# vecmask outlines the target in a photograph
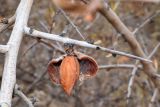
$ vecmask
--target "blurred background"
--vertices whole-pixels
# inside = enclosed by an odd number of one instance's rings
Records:
[[[132,69],[116,68],[100,69],[95,77],[85,80],[78,82],[73,91],[71,96],[67,96],[64,92],[60,85],[52,84],[46,71],[48,62],[53,58],[56,58],[64,54],[63,48],[63,44],[58,42],[29,37],[30,36],[25,36],[22,42],[20,49],[17,65],[17,83],[21,88],[24,93],[32,100],[36,100],[35,107],[127,107],[127,93],[128,83],[131,76]],[[28,24],[32,28],[46,32],[50,32],[54,34],[61,34],[67,27],[67,32],[65,36],[75,39],[79,40],[83,40],[72,26],[68,22],[64,16],[61,12],[57,12],[51,0],[34,0]],[[102,15],[98,14],[95,20],[90,23],[86,22],[80,18],[74,18],[70,17],[75,24],[83,35],[86,41],[90,41],[101,46],[110,48],[129,53],[132,53],[127,43],[115,30]],[[156,14],[156,12],[160,11],[160,4],[153,3],[131,2],[122,2],[118,1],[108,0],[110,6],[117,14],[120,18],[131,31],[133,31],[147,19],[152,16]],[[132,96],[130,99],[129,107],[146,107],[148,106],[154,90],[150,80],[147,77],[142,71],[138,69],[132,89]],[[136,33],[136,37],[139,42],[143,48],[144,52],[148,55],[151,53],[154,48],[160,41],[160,16],[156,15],[152,20]],[[99,65],[127,64],[135,64],[136,60],[121,56],[113,56],[105,52],[95,50],[76,46],[77,50],[95,58]],[[13,16],[19,3],[19,0],[0,0],[0,16],[7,18]],[[6,30],[0,33],[0,44],[6,44],[10,36],[12,30],[12,26]],[[19,97],[15,95],[13,99],[13,107],[28,107]],[[158,50],[152,59],[157,70],[159,72],[160,60],[160,50]],[[5,54],[0,54],[0,77],[2,80],[2,74],[4,63]],[[158,98],[155,107],[159,107],[158,106],[160,102],[160,98]]]

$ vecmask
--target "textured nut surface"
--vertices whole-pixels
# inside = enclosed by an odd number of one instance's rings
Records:
[[[63,60],[60,66],[60,82],[65,92],[69,95],[70,95],[75,83],[79,77],[80,70],[79,63],[76,57],[74,56],[66,56]]]

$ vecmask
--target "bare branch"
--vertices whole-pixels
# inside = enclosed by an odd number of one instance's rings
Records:
[[[38,82],[47,74],[47,70],[41,74],[30,86],[26,89],[26,93],[29,93],[32,88],[35,87]]]
[[[154,3],[158,3],[156,4],[160,3],[160,0],[119,0],[122,2],[141,2]],[[113,0],[116,1],[118,0]]]
[[[118,69],[122,68],[127,69],[133,69],[135,65],[131,64],[113,64],[111,65],[99,65],[99,69]],[[142,66],[140,65],[137,66],[139,67],[137,68],[142,69]]]
[[[160,41],[153,50],[148,57],[149,60],[150,58],[151,60],[152,56],[154,56],[154,55],[158,50],[160,46]]]
[[[152,62],[149,60],[144,58],[138,57],[133,55],[118,51],[102,47],[98,46],[88,43],[85,41],[81,41],[73,39],[62,37],[58,35],[52,34],[41,32],[37,30],[29,28],[30,27],[25,27],[24,32],[25,30],[25,33],[32,36],[37,37],[48,39],[57,41],[65,43],[69,43],[85,47],[90,48],[91,48],[107,52],[119,55],[121,55],[136,59],[147,62]]]
[[[129,101],[131,96],[132,88],[134,81],[135,75],[136,77],[136,73],[138,70],[138,66],[137,68],[139,61],[136,61],[136,63],[133,68],[131,77],[130,78],[128,88],[127,99],[128,97],[127,102],[128,105],[129,103]],[[156,46],[148,57],[148,59],[152,59],[151,58],[157,51],[160,46],[160,43],[158,43],[157,46]],[[156,95],[152,96],[155,98]],[[156,77],[158,75],[157,73]],[[152,98],[151,101],[152,103]],[[157,89],[157,88],[156,87],[156,89]],[[155,99],[154,98],[154,100],[155,100]]]
[[[123,36],[130,46],[132,50],[137,56],[123,52],[118,51],[91,44],[85,41],[81,41],[69,38],[63,37],[53,34],[41,32],[27,27],[27,24],[33,0],[21,0],[21,1],[18,8],[17,7],[16,15],[7,20],[8,24],[0,25],[0,33],[2,32],[15,22],[15,23],[11,36],[7,45],[0,45],[0,53],[4,53],[6,54],[4,71],[3,72],[1,87],[0,100],[0,107],[11,107],[12,96],[14,89],[15,88],[15,93],[19,95],[29,106],[29,107],[33,107],[33,105],[31,101],[16,87],[16,89],[15,87],[16,81],[16,66],[18,53],[21,42],[23,37],[23,33],[25,33],[34,37],[36,37],[48,39],[53,40],[64,43],[69,43],[77,45],[84,47],[90,48],[107,52],[114,54],[121,55],[136,59],[138,60],[136,64],[137,65],[117,65],[99,66],[100,69],[107,69],[115,67],[116,69],[117,67],[124,68],[131,68],[133,69],[132,74],[133,77],[131,78],[128,89],[129,90],[132,90],[131,89],[137,69],[141,69],[143,65],[143,69],[144,71],[153,82],[156,88],[154,92],[153,96],[151,100],[152,103],[155,102],[160,85],[159,79],[160,75],[159,75],[154,71],[156,71],[153,66],[150,62],[149,58],[153,56],[154,54],[158,49],[160,45],[160,42],[155,48],[151,54],[148,59],[143,51],[142,48],[137,40],[136,41],[134,33],[136,32],[144,26],[150,19],[141,24],[134,32],[129,31],[129,30],[123,23],[119,18],[108,6],[108,5],[102,9],[100,11],[103,16],[108,20],[119,33]],[[31,85],[28,90],[32,88],[37,82],[39,82],[46,72],[45,72],[35,81]],[[79,31],[78,29],[70,19],[67,19],[76,30],[79,34],[84,39],[83,35]],[[159,2],[160,0],[133,0],[136,1],[155,2],[155,1]],[[54,47],[43,40],[39,41],[51,47]],[[141,61],[142,65],[142,66],[137,64]],[[128,95],[129,97],[131,93],[131,91],[130,91]],[[158,12],[156,15],[159,14]]]
[[[0,53],[4,53],[8,52],[9,48],[9,46],[7,45],[0,45]]]
[[[112,25],[116,30],[122,34],[124,38],[128,43],[132,50],[136,55],[141,57],[146,58],[146,56],[142,49],[140,45],[134,36],[134,35],[124,24],[116,14],[108,5],[106,2],[104,6],[100,11],[100,12]],[[143,70],[150,78],[156,87],[160,88],[160,83],[156,75],[156,71],[153,66],[153,65],[144,61],[141,61],[141,62],[143,66]]]
[[[153,14],[153,15],[148,18],[139,26],[133,31],[133,34],[135,34],[143,27],[155,17],[159,15],[160,14],[160,10],[159,10],[157,11]]]
[[[25,101],[28,106],[29,107],[34,107],[34,106],[30,99],[26,98],[28,97],[26,96],[25,95],[19,88],[18,85],[15,85],[15,89],[14,90],[15,94],[22,98],[24,101],[24,103]]]
[[[136,61],[136,63],[134,67],[133,68],[131,76],[129,82],[128,86],[127,99],[127,104],[129,104],[129,101],[131,96],[132,88],[134,82],[135,76],[137,72],[138,68],[137,66],[138,66],[139,61]]]
[[[67,15],[62,9],[60,9],[62,13],[67,20],[72,26],[80,36],[84,41],[85,39],[85,38],[79,30],[77,26],[75,25]]]
[[[11,103],[12,97],[13,92],[16,81],[16,66],[18,53],[21,41],[22,41],[23,35],[23,27],[27,25],[28,20],[30,11],[33,1],[34,0],[21,0],[21,1],[18,8],[16,12],[16,19],[14,27],[8,43],[7,44],[10,48],[8,52],[6,53],[5,64],[2,79],[1,88],[1,92],[0,101],[1,107],[7,107],[11,107]],[[7,106],[6,105],[7,103]]]
[[[7,20],[7,24],[0,24],[0,33],[4,31],[9,27],[12,25],[13,25],[14,21],[15,21],[16,15],[13,15],[12,17]]]
[[[154,91],[153,95],[150,102],[149,107],[155,107],[155,102],[157,101],[155,101],[157,97],[159,90],[158,92],[158,88],[157,87]]]

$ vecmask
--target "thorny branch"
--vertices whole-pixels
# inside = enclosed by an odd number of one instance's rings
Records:
[[[62,37],[58,35],[52,34],[47,33],[43,32],[27,27],[24,28],[25,33],[34,37],[36,37],[48,39],[57,41],[65,43],[70,43],[76,45],[82,46],[84,47],[91,48],[107,52],[115,54],[120,55],[126,56],[131,58],[141,60],[147,62],[151,62],[150,60],[140,57],[135,56],[130,54],[127,54],[127,53],[114,50],[98,46],[91,44],[85,41],[81,41],[73,39]]]
[[[159,15],[160,14],[160,10],[159,10],[157,11],[153,14],[153,15],[148,18],[141,24],[140,25],[140,26],[136,28],[133,32],[135,34],[149,22],[155,17]],[[136,36],[137,35],[135,35],[135,36]]]
[[[142,49],[140,45],[134,36],[134,34],[127,28],[116,14],[108,5],[108,4],[105,3],[104,8],[100,10],[100,12],[112,25],[117,31],[118,32],[120,32],[128,43],[131,48],[133,52],[134,53],[139,56],[142,57],[146,58],[146,56]],[[143,69],[143,70],[148,76],[151,79],[155,86],[156,87],[160,89],[160,85],[159,78],[158,79],[156,71],[152,64],[148,63],[144,61],[141,61],[142,64],[144,68]]]
[[[128,87],[127,100],[127,104],[129,104],[129,101],[131,97],[132,88],[134,81],[134,79],[138,70],[137,64],[138,66],[139,61],[136,61],[135,66],[133,68],[131,76],[129,82]],[[135,34],[143,27],[155,17],[159,15],[160,13],[160,11],[156,11],[155,14],[154,14],[148,18],[138,27],[133,31],[133,34]],[[148,55],[148,59],[152,59],[151,58],[157,51],[160,46],[160,42],[153,50],[149,56]],[[154,97],[154,101],[156,97],[155,98],[156,95],[152,96]],[[158,91],[156,87],[155,91]],[[153,99],[152,97],[151,101]],[[151,103],[150,106],[151,107]]]
[[[134,82],[134,80],[135,76],[138,69],[138,66],[137,68],[139,61],[136,61],[136,63],[132,71],[132,72],[129,82],[128,89],[127,98],[127,102],[128,104],[131,96],[132,87]],[[148,55],[148,59],[152,59],[151,58],[157,51],[160,46],[160,42],[153,50],[149,56]],[[156,91],[159,91],[157,89],[156,87]],[[155,94],[154,96],[156,96]]]
[[[29,15],[33,1],[34,0],[21,0],[21,1],[17,9],[16,14],[9,19],[8,20],[8,24],[0,26],[0,32],[4,31],[5,30],[15,22],[13,30],[10,38],[7,44],[8,45],[0,45],[0,52],[6,54],[5,65],[2,78],[1,88],[0,101],[1,107],[11,107],[12,96],[16,82],[16,66],[18,53],[21,41],[22,41],[23,35],[25,33],[32,36],[47,39],[53,40],[65,43],[70,43],[81,46],[89,48],[91,48],[103,51],[115,54],[122,55],[136,59],[140,60],[142,65],[143,65],[143,69],[141,66],[137,65],[136,70],[141,67],[143,70],[148,76],[151,79],[155,86],[155,91],[153,96],[151,100],[151,102],[155,102],[156,96],[160,88],[160,83],[156,71],[152,65],[150,60],[146,59],[146,56],[137,40],[135,39],[134,35],[135,34],[128,30],[128,29],[114,12],[109,7],[107,3],[105,6],[100,11],[100,12],[113,26],[118,32],[122,34],[125,39],[128,43],[132,50],[137,56],[136,56],[122,52],[113,50],[106,48],[94,45],[86,42],[63,37],[62,37],[58,35],[41,32],[27,27],[27,23],[28,21]],[[29,107],[33,107],[32,102],[21,92],[15,88],[15,90],[16,94],[20,95],[29,106]],[[76,26],[73,24],[72,26],[77,30]],[[107,68],[107,66],[103,66],[100,67],[103,68]],[[135,66],[128,66],[128,68],[132,68]],[[127,65],[123,66],[122,65],[118,67],[127,67],[125,66]],[[108,66],[109,67],[114,67],[112,66]],[[38,80],[36,82],[40,80],[38,78]],[[148,0],[143,0],[146,1]],[[142,27],[138,28],[139,29]],[[42,76],[44,75],[43,73]]]

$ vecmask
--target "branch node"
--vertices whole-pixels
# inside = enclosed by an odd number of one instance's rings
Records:
[[[96,48],[96,50],[100,50],[101,49],[98,45]]]
[[[34,97],[31,97],[30,100],[31,101],[33,105],[37,102],[39,101]]]
[[[29,30],[29,34],[32,34],[34,30],[35,29],[31,28]]]
[[[8,22],[9,22],[7,18],[3,18],[0,22],[4,24],[8,24]]]
[[[66,33],[62,32],[59,36],[64,37]]]
[[[5,103],[7,102],[2,102],[0,105],[0,107],[10,107],[9,104]]]
[[[87,43],[92,44],[94,44],[94,41],[92,40],[87,40]]]
[[[112,52],[112,56],[115,57],[118,55],[114,53],[113,54]]]

